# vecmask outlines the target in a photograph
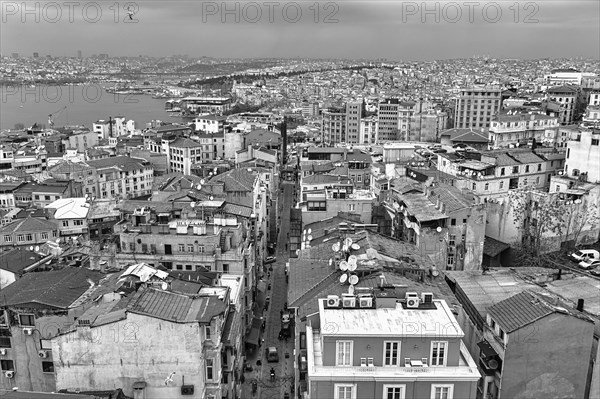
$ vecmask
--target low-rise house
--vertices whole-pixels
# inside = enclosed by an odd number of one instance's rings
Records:
[[[23,276],[27,272],[43,270],[44,265],[50,261],[52,256],[41,255],[36,251],[28,250],[24,248],[17,248],[3,252],[0,261],[0,289],[4,288]]]
[[[89,236],[88,223],[88,214],[90,209],[90,205],[85,198],[68,198],[55,201],[45,207],[48,217],[57,224],[61,237],[81,235]]]

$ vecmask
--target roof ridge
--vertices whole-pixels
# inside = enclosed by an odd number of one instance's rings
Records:
[[[302,306],[305,302],[304,301],[300,302],[299,301],[304,299],[307,295],[313,293],[313,291],[316,295],[318,293],[323,289],[321,289],[317,292],[315,292],[317,288],[321,286],[325,281],[329,279],[336,274],[337,274],[337,270],[335,270],[329,274],[322,279],[318,282],[312,287],[294,301],[294,306],[298,307]],[[310,297],[315,298],[315,294]]]

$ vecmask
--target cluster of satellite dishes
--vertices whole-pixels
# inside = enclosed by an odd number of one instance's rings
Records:
[[[471,170],[467,170],[461,171],[460,170],[455,173],[458,175],[470,176],[477,177],[482,177],[484,173],[480,172],[476,172]]]
[[[30,246],[29,249],[30,251],[34,251],[34,249],[36,253],[37,252],[41,249],[40,248],[39,246]]]
[[[308,229],[303,231],[302,239],[301,244],[301,249],[306,249],[311,247],[310,244],[311,240],[312,242],[313,236],[310,234],[312,233],[312,229],[310,228]]]
[[[340,276],[339,280],[341,284],[349,283],[349,293],[354,293],[354,287],[359,281],[359,277],[355,274],[351,274],[358,268],[358,259],[356,255],[352,254],[348,255],[351,250],[359,250],[360,246],[352,241],[351,237],[347,237],[341,242],[337,242],[332,245],[332,250],[337,254],[341,255],[342,260],[338,264],[339,269],[345,273]],[[329,266],[333,265],[337,256],[329,259]],[[370,256],[369,251],[367,251],[367,255]]]

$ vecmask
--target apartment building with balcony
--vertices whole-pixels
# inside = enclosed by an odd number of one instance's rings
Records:
[[[483,200],[487,200],[504,197],[513,189],[528,187],[543,189],[547,189],[550,184],[551,177],[563,168],[566,154],[564,150],[550,149],[537,149],[533,151],[529,149],[512,149],[510,150],[503,150],[475,152],[468,152],[459,151],[452,153],[439,153],[437,165],[438,170],[454,177],[453,185],[460,189],[470,190]]]
[[[322,142],[327,145],[333,145],[347,142],[346,133],[346,110],[342,108],[331,107],[322,111]]]
[[[144,159],[133,158],[126,156],[119,156],[91,161],[86,163],[96,171],[91,175],[96,177],[95,184],[87,186],[84,194],[101,199],[120,198],[124,198],[129,199],[151,194],[154,175],[154,170],[152,164]],[[91,188],[91,190],[87,192],[87,188]],[[86,177],[89,182],[90,176]]]
[[[454,121],[454,128],[489,128],[493,116],[500,112],[502,100],[502,92],[499,88],[489,87],[474,87],[462,89],[457,100]]]
[[[574,121],[579,104],[580,90],[579,86],[567,85],[562,86],[552,87],[547,90],[548,99],[557,103],[560,105],[561,109],[560,117],[558,122],[561,124],[570,124]]]
[[[178,137],[173,141],[168,143],[167,159],[169,168],[168,172],[179,172],[185,175],[191,175],[191,168],[193,164],[202,162],[203,158],[203,146],[197,141],[182,137]]]
[[[509,113],[496,116],[492,119],[489,130],[490,149],[494,149],[521,146],[530,144],[534,138],[537,143],[550,147],[559,144],[558,135],[559,122],[558,117],[539,114],[525,114],[517,112],[513,113]]]
[[[371,290],[319,299],[319,313],[307,316],[306,339],[306,374],[308,390],[304,394],[303,399],[335,398],[340,399],[385,398],[401,399],[412,398],[430,398],[467,399],[476,397],[477,384],[480,374],[474,361],[462,341],[464,335],[445,300],[436,299],[428,293],[403,292],[392,285]]]
[[[31,246],[43,245],[50,240],[55,240],[59,235],[59,230],[55,222],[30,216],[22,219],[17,219],[1,227],[0,228],[0,249],[6,249],[14,247]]]
[[[250,208],[213,200],[205,201],[179,203],[171,202],[125,201],[120,207],[122,220],[114,226],[115,233],[119,236],[120,248],[115,257],[117,266],[121,268],[132,263],[144,262],[154,267],[161,266],[172,272],[196,272],[207,271],[244,276],[244,290],[243,305],[249,315],[253,302],[253,294],[257,281],[257,271],[255,267],[256,248],[259,244],[256,221]],[[247,316],[245,327],[251,322],[251,317]]]
[[[434,259],[437,267],[443,270],[479,270],[482,262],[486,224],[486,207],[478,201],[471,193],[462,191],[452,186],[434,181],[429,183],[396,185],[391,188],[391,192],[383,204],[392,222],[391,233],[393,237],[416,245],[422,253]]]
[[[371,144],[375,144],[377,135],[378,127],[378,118],[373,115],[361,119],[360,124],[360,129],[359,144],[364,144],[366,145]]]

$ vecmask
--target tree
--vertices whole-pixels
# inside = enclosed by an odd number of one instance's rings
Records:
[[[579,204],[572,202],[571,203],[567,202],[564,207],[564,212],[562,216],[562,221],[564,233],[562,241],[567,243],[572,242],[573,246],[577,245],[580,236],[586,225],[591,230],[595,228],[600,221],[600,215],[599,208],[597,203],[591,203],[587,200],[583,200],[583,202]]]
[[[532,256],[537,257],[541,254],[542,240],[548,233],[554,233],[560,236],[563,230],[564,205],[559,199],[557,194],[551,194],[535,191],[534,189],[526,187],[526,188],[513,190],[509,194],[515,224],[520,227],[522,234],[522,250]]]

